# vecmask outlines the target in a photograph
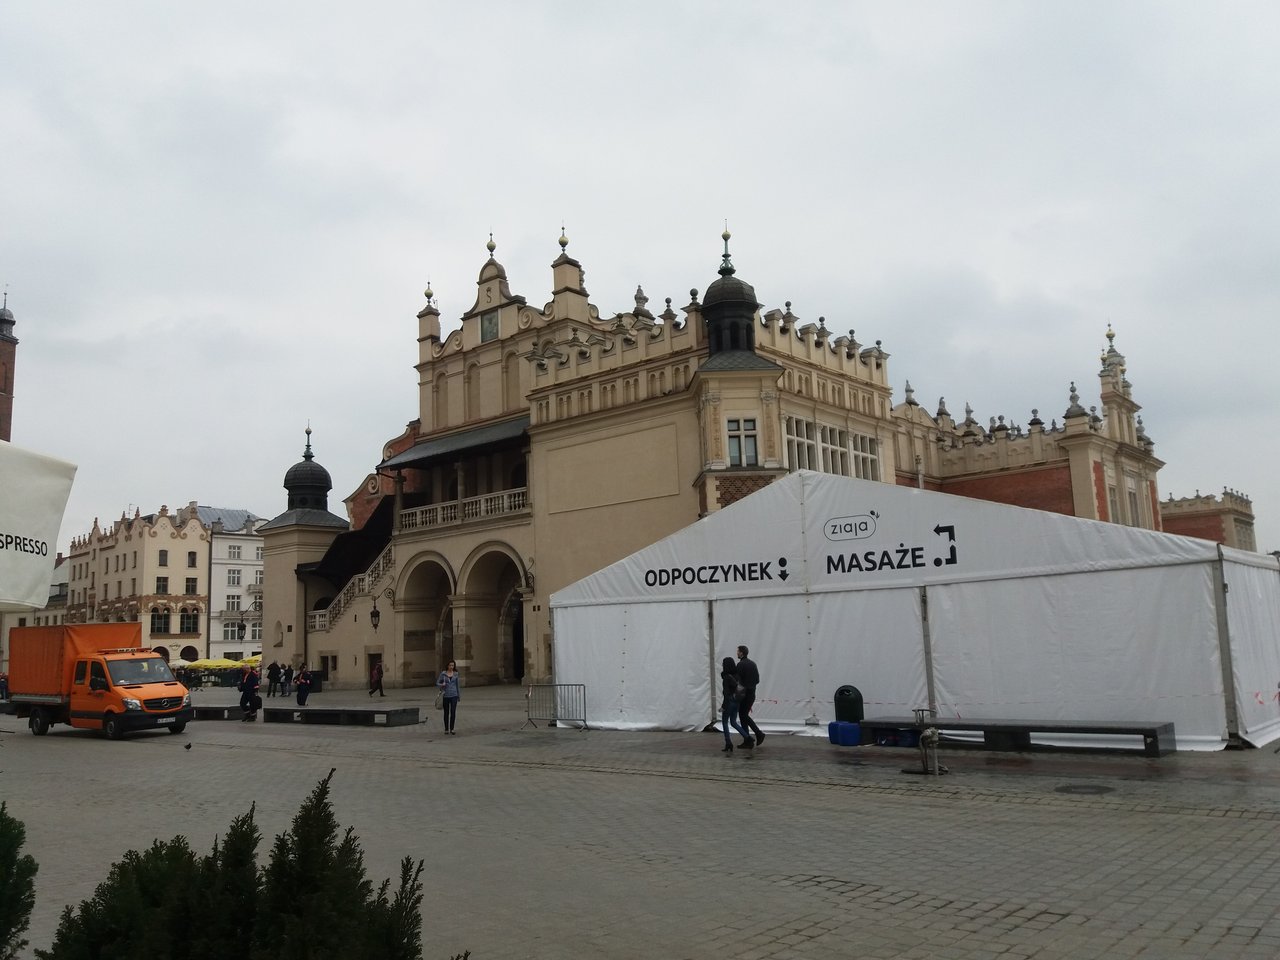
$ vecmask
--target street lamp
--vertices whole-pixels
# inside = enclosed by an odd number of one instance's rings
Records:
[[[380,623],[381,617],[381,613],[377,607],[377,593],[375,592],[370,594],[372,601],[372,608],[369,615],[372,628],[376,632]],[[391,588],[387,588],[383,591],[383,595],[394,603],[395,597],[395,591]]]

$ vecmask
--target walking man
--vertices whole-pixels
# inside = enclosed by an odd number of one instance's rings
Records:
[[[756,698],[756,691],[760,678],[757,666],[748,656],[749,650],[744,644],[737,647],[738,661],[737,671],[739,684],[743,687],[744,693],[739,699],[738,705],[739,721],[744,728],[749,728],[754,734],[754,744],[761,744],[765,738],[765,734],[751,717],[750,712]],[[752,746],[752,740],[745,736],[742,746],[747,747]]]
[[[267,675],[269,683],[268,688],[268,697],[272,697],[280,692],[281,669],[279,664],[274,659],[270,664],[267,670]]]
[[[370,673],[370,683],[369,696],[372,697],[375,692],[385,697],[383,690],[383,677],[384,673],[381,658],[372,667]]]
[[[243,713],[242,722],[255,722],[261,701],[258,691],[260,687],[260,675],[250,666],[245,666],[238,686],[241,693],[240,704]]]

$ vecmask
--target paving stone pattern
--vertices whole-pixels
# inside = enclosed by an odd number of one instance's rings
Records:
[[[12,716],[0,716],[0,796],[28,828],[27,848],[40,863],[32,944],[48,946],[62,906],[84,899],[125,851],[182,833],[202,852],[252,803],[264,836],[262,863],[306,795],[332,766],[335,813],[361,837],[370,878],[392,877],[405,853],[426,860],[425,957],[438,960],[470,948],[474,960],[541,958],[947,958],[951,960],[1038,958],[1276,958],[1280,951],[1280,758],[1270,749],[1164,757],[946,751],[947,777],[921,777],[915,751],[873,747],[836,748],[821,738],[775,735],[755,751],[722,755],[718,733],[607,732],[526,726],[519,689],[465,690],[455,736],[443,736],[428,691],[389,691],[384,705],[419,705],[428,719],[417,727],[377,728],[202,721],[177,736],[148,732],[117,743],[63,727],[36,739]],[[370,705],[361,692],[324,691],[314,705]],[[198,691],[198,703],[234,702],[234,691]]]

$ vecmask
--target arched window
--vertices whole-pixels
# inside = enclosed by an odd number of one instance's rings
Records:
[[[180,609],[179,624],[179,632],[183,634],[199,633],[199,610],[190,608],[184,607]]]

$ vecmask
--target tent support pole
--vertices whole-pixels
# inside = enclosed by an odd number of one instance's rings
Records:
[[[1217,544],[1217,561],[1213,564],[1214,600],[1220,661],[1224,694],[1224,703],[1226,718],[1226,735],[1228,740],[1237,740],[1239,736],[1239,724],[1234,675],[1234,666],[1231,653],[1229,624],[1226,597],[1228,586],[1225,580],[1224,559],[1221,544]]]
[[[935,716],[937,715],[937,704],[934,674],[927,590],[927,586],[920,586],[920,601],[925,677],[926,681],[928,706]]]
[[[710,713],[709,727],[703,730],[719,730],[719,706],[717,695],[719,688],[718,680],[719,672],[716,667],[716,645],[713,600],[707,599],[706,604],[708,647],[708,667],[711,680]]]

